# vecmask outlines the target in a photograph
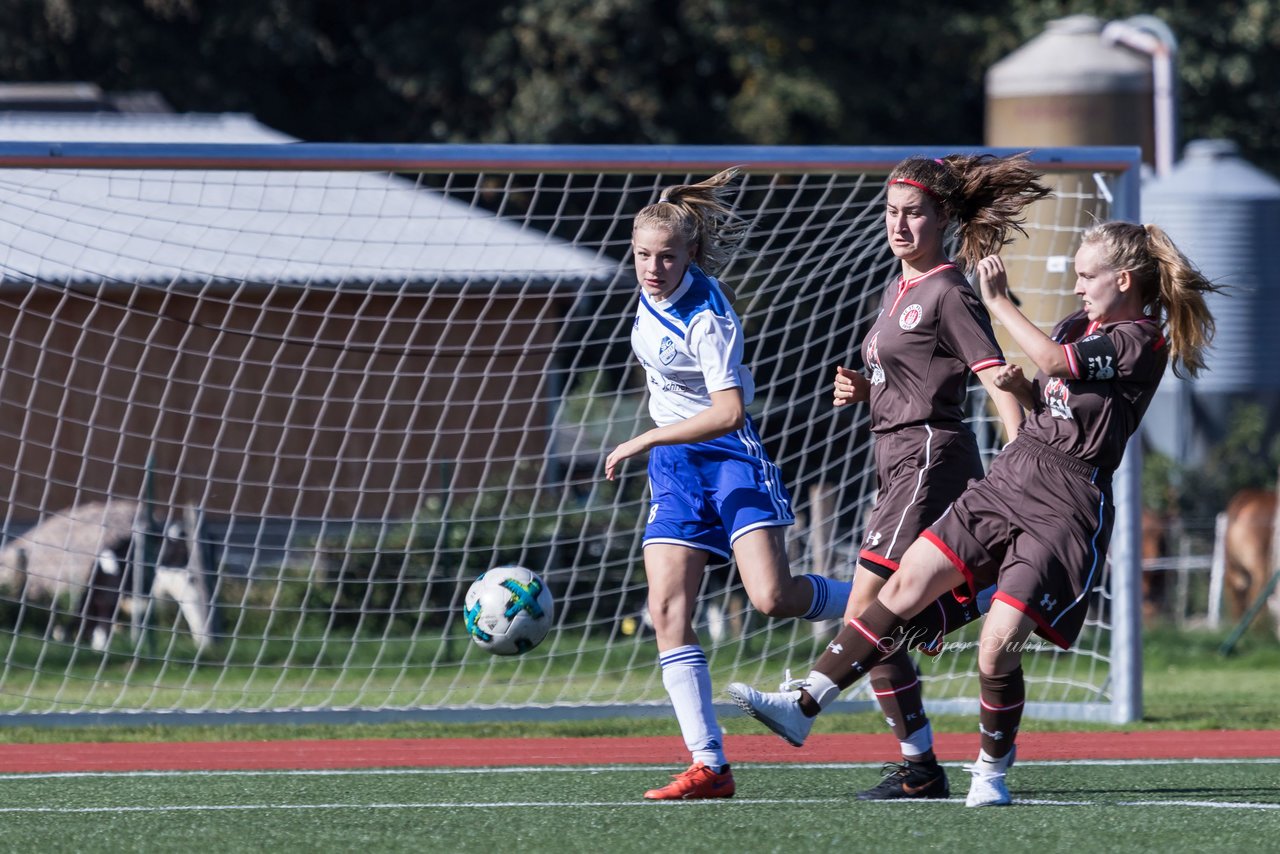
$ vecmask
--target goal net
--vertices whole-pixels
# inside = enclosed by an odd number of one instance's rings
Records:
[[[745,168],[734,205],[751,226],[745,247],[723,270],[749,334],[748,359],[759,390],[751,412],[793,495],[799,521],[787,534],[793,570],[849,578],[874,485],[866,407],[832,410],[829,387],[835,364],[856,364],[858,343],[897,267],[883,240],[884,175],[902,156],[951,154],[942,149],[7,144],[0,145],[0,717],[6,721],[199,720],[287,715],[462,718],[666,713],[668,707],[646,618],[641,536],[647,502],[643,460],[631,460],[614,483],[601,477],[607,451],[647,425],[643,378],[628,348],[637,289],[628,254],[631,218],[667,185],[698,180],[732,164]],[[1117,488],[1121,513],[1112,552],[1076,650],[1035,647],[1027,657],[1029,715],[1123,721],[1139,711],[1136,513],[1132,453]],[[1137,217],[1137,150],[1080,148],[1033,152],[1057,192],[1030,210],[1028,234],[1005,252],[1022,304],[1045,329],[1073,307],[1071,259],[1081,230],[1097,218]],[[716,683],[775,684],[787,668],[805,670],[835,628],[753,614],[730,563],[708,571],[696,618]],[[492,657],[467,640],[460,603],[472,578],[495,564],[521,564],[541,574],[556,596],[556,626],[543,644],[519,658]],[[946,654],[920,661],[932,710],[975,710],[978,687],[971,633],[954,636]],[[978,385],[970,419],[988,455],[1002,440]],[[870,707],[868,693],[849,692],[842,708]]]

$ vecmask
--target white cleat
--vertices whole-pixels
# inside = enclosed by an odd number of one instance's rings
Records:
[[[773,693],[760,692],[743,683],[734,682],[727,687],[728,694],[743,711],[760,722],[795,747],[802,747],[813,725],[813,719],[804,715],[799,705],[800,689]]]
[[[1007,756],[995,761],[986,760],[982,756],[972,765],[964,766],[964,770],[968,771],[973,775],[966,801],[966,807],[981,807],[1010,805],[1012,801],[1006,782],[1006,771],[1013,765],[1016,752],[1016,746]]]

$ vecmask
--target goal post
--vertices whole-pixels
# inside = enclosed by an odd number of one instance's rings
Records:
[[[866,408],[833,411],[828,398],[833,365],[851,360],[897,264],[883,245],[884,176],[904,156],[1012,150],[963,148],[13,143],[0,143],[0,348],[0,721],[55,725],[119,721],[482,719],[665,714],[668,707],[643,609],[645,586],[640,546],[646,500],[643,461],[630,461],[616,483],[601,478],[604,455],[647,423],[643,379],[628,348],[636,287],[628,255],[631,218],[670,184],[696,181],[730,165],[744,169],[733,203],[750,227],[745,245],[721,274],[735,289],[758,391],[752,414],[793,495],[799,522],[787,532],[793,571],[851,576],[863,517],[875,494]],[[1107,571],[1091,595],[1090,616],[1073,651],[1034,646],[1026,658],[1029,716],[1121,723],[1141,716],[1138,448],[1132,447],[1116,480],[1117,524]],[[1005,249],[1012,280],[1027,312],[1045,329],[1072,307],[1070,256],[1093,220],[1139,218],[1139,150],[1089,147],[1031,151],[1056,193],[1028,210],[1027,235]],[[767,685],[813,661],[831,628],[753,614],[730,563],[708,571],[696,618],[718,689],[732,679]],[[543,576],[556,596],[556,626],[541,646],[518,658],[491,657],[466,639],[460,603],[471,578],[497,563],[523,564]],[[931,710],[976,711],[977,673],[968,629],[940,656],[919,661]],[[970,419],[988,457],[999,449],[998,423],[975,382]],[[837,707],[871,708],[863,687]]]

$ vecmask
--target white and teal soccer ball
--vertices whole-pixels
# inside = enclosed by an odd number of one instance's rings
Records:
[[[525,567],[511,565],[492,568],[477,577],[466,593],[464,615],[467,632],[478,646],[496,655],[515,655],[527,652],[539,644],[548,634],[554,619],[554,600],[544,582],[533,572]]]

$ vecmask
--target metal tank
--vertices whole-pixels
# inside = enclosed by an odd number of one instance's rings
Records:
[[[1160,225],[1209,279],[1226,284],[1230,292],[1210,295],[1208,301],[1217,323],[1217,335],[1208,355],[1208,372],[1196,382],[1196,391],[1246,393],[1280,389],[1280,373],[1276,369],[1280,348],[1280,244],[1280,181],[1243,160],[1236,143],[1227,140],[1198,140],[1187,143],[1183,158],[1167,177],[1149,180],[1142,189],[1143,220]]]
[[[1142,188],[1142,219],[1160,226],[1209,279],[1227,286],[1223,293],[1208,295],[1207,302],[1216,319],[1216,338],[1206,357],[1207,371],[1194,381],[1181,381],[1170,374],[1165,377],[1153,408],[1151,422],[1147,435],[1159,449],[1179,459],[1197,460],[1211,442],[1223,435],[1236,404],[1246,401],[1262,404],[1274,422],[1280,399],[1280,337],[1275,330],[1280,329],[1280,181],[1243,160],[1236,143],[1226,140],[1196,140],[1186,145],[1183,158],[1167,176],[1149,180]]]
[[[1152,68],[1148,58],[1125,48],[1105,43],[1102,37],[1104,21],[1090,15],[1075,15],[1048,22],[1044,32],[990,67],[986,76],[986,143],[992,146],[1141,145],[1146,163],[1152,162],[1154,143]]]
[[[986,76],[986,145],[1029,148],[1083,145],[1140,145],[1147,163],[1153,156],[1153,74],[1149,57],[1103,40],[1104,21],[1090,15],[1075,15],[1048,22],[1045,31],[990,67]],[[1028,224],[1045,223],[1056,227],[1031,230],[1031,237],[1016,240],[1003,251],[1010,278],[1028,316],[1045,329],[1079,305],[1071,295],[1075,273],[1069,261],[1078,247],[1078,230],[1110,215],[1103,203],[1090,201],[1097,189],[1083,184],[1085,176],[1070,178],[1050,175],[1047,181],[1055,190],[1054,196],[1029,208]],[[997,330],[1008,356],[1029,371],[1030,363],[1006,334]]]

